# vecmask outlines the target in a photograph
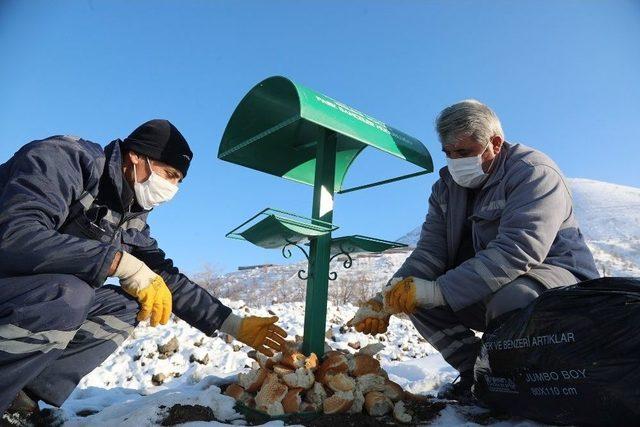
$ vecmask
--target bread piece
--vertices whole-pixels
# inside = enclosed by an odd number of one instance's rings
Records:
[[[300,412],[317,412],[321,410],[322,406],[323,405],[317,405],[309,402],[305,402],[303,401],[300,406]]]
[[[412,415],[406,411],[403,401],[399,401],[395,403],[393,410],[393,415],[395,420],[401,423],[412,423]]]
[[[301,388],[295,388],[289,390],[285,396],[282,401],[282,405],[285,413],[296,413],[300,412],[300,407],[302,402],[302,398],[301,393],[305,390]]]
[[[384,369],[380,368],[377,374],[380,376],[385,377],[383,378],[388,379],[388,375],[386,371]]]
[[[298,368],[303,367],[306,356],[300,352],[296,343],[291,342],[287,342],[282,348],[281,354],[281,358],[280,363],[294,370]]]
[[[327,383],[328,387],[335,392],[344,392],[353,391],[356,386],[356,381],[352,378],[342,373],[337,374],[328,376]]]
[[[327,374],[333,375],[339,373],[346,373],[348,369],[347,359],[345,355],[333,352],[330,356],[329,356],[321,363],[316,372],[316,380],[325,383]]]
[[[374,356],[385,348],[385,345],[381,343],[373,343],[361,348],[358,352],[357,354],[360,355],[366,354],[364,355]]]
[[[305,394],[304,400],[314,405],[318,408],[322,407],[323,402],[327,398],[327,394],[324,388],[321,383],[315,382],[312,387],[312,388],[308,390]]]
[[[323,359],[323,361],[329,358],[337,356],[345,355],[349,354],[349,352],[344,350],[335,350],[331,349],[331,350],[325,352]]]
[[[281,364],[292,369],[296,369],[304,367],[306,356],[299,352],[293,352],[295,353],[284,354],[282,359]]]
[[[248,393],[253,393],[259,390],[267,376],[267,370],[260,368],[256,370],[252,370],[247,373],[240,373],[238,376],[238,381],[239,385],[243,387]]]
[[[394,402],[400,401],[400,400],[404,399],[405,395],[404,391],[400,385],[390,380],[386,380],[385,383],[384,394]]]
[[[312,387],[315,381],[315,378],[313,372],[303,367],[296,369],[293,373],[285,374],[282,378],[285,384],[291,388],[299,388],[308,389]]]
[[[355,362],[353,370],[351,371],[352,375],[356,377],[368,374],[376,373],[377,374],[380,369],[380,362],[372,356],[366,355],[355,355]]]
[[[356,378],[357,385],[364,395],[372,391],[384,392],[385,388],[385,378],[381,376],[374,374],[366,374]]]
[[[283,377],[283,376],[294,372],[294,370],[284,365],[280,364],[275,364],[272,369],[274,373],[276,373],[278,376]]]
[[[224,395],[230,396],[236,400],[240,400],[240,399],[245,391],[243,387],[242,388],[239,384],[233,383],[235,384],[230,384],[226,389],[224,393]]]
[[[326,414],[334,414],[347,412],[351,407],[354,401],[354,397],[352,392],[337,392],[323,402],[323,412]]]
[[[311,355],[305,359],[304,363],[304,367],[309,370],[314,371],[316,370],[319,364],[319,361],[317,356],[315,353],[311,353]]]
[[[392,411],[394,406],[390,399],[386,397],[383,393],[377,391],[373,391],[365,394],[365,402],[364,406],[368,414],[372,416],[382,416]]]
[[[263,407],[270,408],[273,403],[282,401],[288,391],[288,387],[280,382],[276,374],[270,373],[265,380],[255,398],[257,408]]]
[[[348,413],[352,414],[361,413],[363,409],[365,399],[360,389],[356,386],[353,393],[354,395],[354,400],[352,405],[348,412]]]
[[[347,372],[351,373],[355,370],[356,366],[356,360],[354,355],[350,353],[344,355],[347,361],[347,368],[348,366]]]
[[[247,393],[249,397],[248,398],[245,404],[248,407],[252,409],[255,409],[256,407],[255,398],[249,394]]]
[[[272,369],[274,365],[278,364],[278,359],[282,356],[278,353],[270,358],[262,353],[256,352],[253,356],[254,360],[256,360],[260,367],[268,371]]]
[[[375,309],[371,306],[371,302],[366,303],[360,307],[353,318],[349,320],[346,324],[347,326],[354,327],[368,318],[384,319],[391,314],[384,311],[384,306],[376,301],[375,304]]]
[[[390,282],[383,291],[383,311],[389,314],[393,315],[398,313],[397,309],[393,309],[390,304],[388,297],[388,291],[395,285],[400,282],[406,282],[399,286],[409,286],[410,283],[412,283],[413,279],[412,277],[402,278],[396,277],[398,278],[392,278]]]
[[[273,402],[272,404],[266,405],[256,406],[256,409],[267,414],[271,416],[275,416],[284,415],[284,410],[283,406],[281,402]]]

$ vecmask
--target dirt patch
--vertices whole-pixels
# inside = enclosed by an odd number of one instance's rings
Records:
[[[324,427],[328,426],[335,427],[372,427],[396,425],[398,424],[392,418],[388,417],[375,418],[362,413],[356,414],[344,414],[322,415],[317,418],[312,420],[302,419],[294,415],[289,418],[285,421],[287,425],[296,424],[312,427]]]
[[[488,425],[496,423],[503,421],[507,421],[511,419],[511,417],[509,414],[490,411],[473,414],[465,414],[465,418],[469,421],[473,422],[480,425]]]
[[[412,400],[405,401],[405,405],[407,412],[411,413],[413,419],[412,423],[417,424],[421,424],[428,423],[438,416],[440,412],[447,406],[446,402],[422,400],[418,401]]]
[[[167,417],[164,418],[161,423],[162,426],[171,426],[188,422],[197,421],[217,421],[211,408],[200,405],[186,405],[176,404],[170,408]]]
[[[328,415],[322,414],[314,414],[308,413],[274,417],[273,419],[281,420],[287,425],[301,425],[309,427],[373,427],[407,425],[423,425],[431,423],[447,405],[447,402],[436,401],[432,401],[428,399],[418,401],[414,400],[406,400],[404,401],[407,412],[410,412],[413,418],[411,424],[401,424],[396,421],[391,414],[380,417],[374,417],[370,416],[365,413],[349,414],[344,413]],[[260,425],[268,422],[271,418],[265,414],[254,411],[247,412],[243,411],[248,425]]]
[[[77,412],[76,413],[77,416],[82,417],[87,417],[98,413],[101,411],[94,409],[84,409]]]

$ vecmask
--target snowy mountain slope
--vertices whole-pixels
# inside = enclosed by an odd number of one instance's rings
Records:
[[[598,266],[602,273],[612,276],[640,276],[640,188],[619,185],[587,179],[568,179],[574,199],[575,214],[583,234],[589,246],[592,250]],[[397,240],[414,246],[419,238],[421,225]]]
[[[574,200],[575,213],[580,223],[583,233],[588,240],[595,241],[640,239],[640,188],[619,185],[587,179],[569,179]]]
[[[640,188],[619,185],[585,179],[570,179],[575,206],[575,213],[587,241],[593,252],[600,269],[608,275],[631,275],[640,276]]]
[[[222,295],[234,299],[242,299],[258,304],[265,304],[275,301],[282,302],[303,301],[307,282],[298,278],[298,271],[307,269],[306,261],[293,264],[272,266],[232,272],[220,278],[216,288],[209,289],[218,295]],[[380,256],[362,256],[354,255],[352,266],[346,270],[343,265],[344,258],[338,258],[331,263],[331,271],[337,272],[337,280],[331,283],[330,290],[330,297],[335,297],[335,302],[357,302],[367,298],[381,288],[401,265],[410,252],[409,248],[395,252],[387,252]]]

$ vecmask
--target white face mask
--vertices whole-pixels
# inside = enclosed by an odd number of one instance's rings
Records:
[[[461,186],[468,188],[478,188],[483,185],[489,175],[485,173],[482,167],[482,156],[490,144],[488,142],[482,153],[476,156],[455,159],[447,158],[448,169],[456,183]]]
[[[144,210],[149,210],[157,206],[162,203],[170,200],[174,197],[178,190],[178,186],[173,184],[155,173],[151,167],[151,163],[147,157],[147,161],[151,173],[149,177],[146,181],[141,183],[137,182],[136,169],[134,165],[134,190],[137,202]]]

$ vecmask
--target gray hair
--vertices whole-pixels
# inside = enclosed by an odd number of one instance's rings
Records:
[[[500,121],[496,114],[486,105],[474,99],[467,99],[452,105],[444,109],[439,115],[436,121],[436,129],[439,135],[440,141],[442,145],[453,142],[462,137],[472,137],[478,142],[483,144],[487,143],[492,137],[497,135],[504,139],[504,135]]]

